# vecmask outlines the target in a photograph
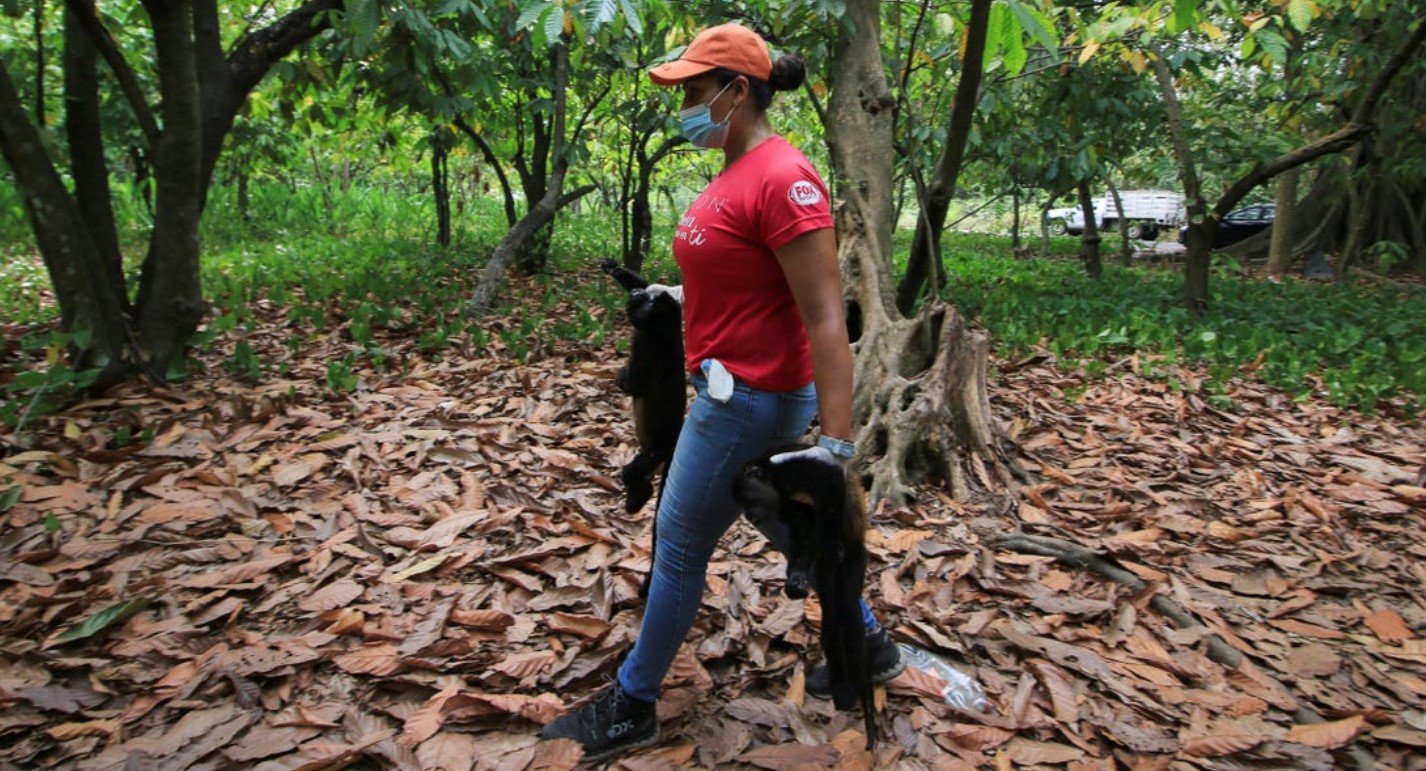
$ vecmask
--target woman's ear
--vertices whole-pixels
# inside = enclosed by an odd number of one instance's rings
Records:
[[[752,98],[751,89],[751,83],[747,77],[739,75],[736,80],[737,84],[735,90],[739,98],[738,105],[740,106]]]

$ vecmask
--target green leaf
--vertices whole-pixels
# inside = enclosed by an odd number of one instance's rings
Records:
[[[357,34],[358,38],[369,38],[374,35],[376,30],[380,23],[380,7],[377,0],[356,0],[347,6],[347,17],[352,30]]]
[[[620,0],[623,10],[625,19],[634,35],[639,36],[643,36],[643,23],[638,9],[631,0]]]
[[[81,622],[67,629],[50,639],[47,645],[54,645],[66,643],[90,637],[117,623],[120,623],[146,608],[153,599],[147,596],[134,599],[121,601],[113,603]]]
[[[1059,43],[1053,22],[1042,12],[1037,8],[1028,6],[1018,0],[1008,0],[1007,5],[1018,20],[1023,31],[1027,33],[1053,56],[1057,56]]]
[[[999,48],[1003,42],[1004,28],[1007,23],[1009,14],[1006,8],[1002,5],[997,4],[992,7],[987,24],[985,48],[982,67],[988,69],[995,58],[999,53]],[[962,33],[969,36],[969,28]],[[961,44],[963,49],[965,45],[964,39]]]
[[[1292,26],[1300,32],[1306,32],[1311,23],[1312,15],[1312,7],[1311,0],[1290,0],[1287,9],[1287,13]]]
[[[1174,0],[1174,11],[1169,24],[1169,31],[1173,33],[1181,32],[1192,28],[1199,17],[1197,0]]]
[[[1273,64],[1281,66],[1286,63],[1288,55],[1288,45],[1286,41],[1279,33],[1272,29],[1263,29],[1257,33],[1256,37],[1259,45],[1271,59]]]
[[[559,42],[563,37],[565,26],[566,12],[563,8],[555,7],[545,20],[545,36],[547,45],[553,45]]]
[[[553,7],[549,0],[531,0],[521,7],[520,13],[514,26],[517,31],[529,29],[541,16],[550,12]]]
[[[20,485],[16,485],[6,489],[0,493],[0,513],[8,512],[20,499],[22,492]]]
[[[1007,34],[1003,40],[1004,54],[1003,59],[1006,67],[1007,75],[1013,76],[1021,73],[1028,60],[1028,53],[1024,44],[1024,40],[1017,25],[1007,24],[1005,30]]]
[[[618,7],[618,0],[591,0],[588,12],[591,18],[591,27],[596,29],[614,20]]]

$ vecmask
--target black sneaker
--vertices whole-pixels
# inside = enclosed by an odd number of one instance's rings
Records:
[[[541,739],[569,738],[581,744],[584,749],[584,761],[595,761],[630,750],[651,746],[659,741],[659,730],[656,715],[656,704],[631,697],[615,682],[576,710],[566,714],[545,726],[541,733]]]
[[[866,640],[870,674],[873,683],[881,683],[893,679],[904,670],[905,664],[902,660],[899,648],[885,628],[879,628],[876,632],[868,634]],[[825,664],[818,664],[809,672],[805,682],[805,690],[807,694],[820,699],[827,699],[831,697],[831,676],[829,667]]]

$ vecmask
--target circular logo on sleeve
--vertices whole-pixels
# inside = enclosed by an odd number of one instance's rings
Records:
[[[820,203],[823,199],[822,193],[816,185],[806,180],[800,180],[793,183],[788,192],[789,199],[795,204],[801,206],[810,206]]]

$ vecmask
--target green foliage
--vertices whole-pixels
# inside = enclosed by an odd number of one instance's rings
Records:
[[[349,393],[355,391],[361,382],[354,370],[356,363],[356,358],[354,354],[349,354],[339,359],[331,361],[327,364],[326,373],[326,388],[335,393]]]
[[[20,340],[21,364],[10,381],[3,388],[7,398],[0,402],[0,425],[19,434],[29,421],[56,411],[72,401],[78,393],[95,381],[100,370],[96,368],[74,369],[66,353],[85,346],[88,336],[87,331],[68,334],[56,330],[24,337]]]
[[[1366,256],[1375,263],[1375,267],[1380,273],[1389,274],[1396,265],[1408,262],[1411,256],[1410,245],[1401,242],[1384,240],[1373,244],[1366,249]]]
[[[12,485],[0,492],[0,514],[8,512],[20,499],[23,491],[19,485]],[[7,476],[6,480],[8,483],[9,479]]]
[[[1009,258],[1008,239],[950,234],[947,244],[949,283],[944,296],[964,312],[980,320],[1007,355],[1021,355],[1042,344],[1061,358],[1113,359],[1139,352],[1169,361],[1210,366],[1221,383],[1253,371],[1265,383],[1295,396],[1316,395],[1341,405],[1373,410],[1383,398],[1401,398],[1418,411],[1426,396],[1426,300],[1421,289],[1392,289],[1289,282],[1281,285],[1223,277],[1212,308],[1200,317],[1183,310],[1179,272],[1107,267],[1100,281],[1089,280],[1077,261],[1018,261]]]
[[[116,624],[124,621],[146,608],[154,599],[148,596],[113,602],[83,621],[67,628],[50,639],[47,644],[62,644],[88,638]]]
[[[429,244],[430,218],[419,200],[394,190],[354,188],[346,194],[308,189],[293,190],[272,183],[252,189],[252,217],[247,227],[216,218],[204,229],[210,252],[204,269],[205,295],[214,303],[213,317],[195,342],[217,355],[226,371],[253,382],[280,365],[264,360],[249,336],[267,313],[289,328],[288,349],[293,352],[338,333],[347,348],[326,363],[322,384],[333,394],[349,393],[360,387],[359,373],[367,364],[381,370],[388,362],[383,340],[389,336],[412,336],[421,354],[437,358],[452,353],[479,355],[494,339],[504,354],[519,361],[547,352],[557,339],[601,344],[621,320],[624,294],[596,268],[601,258],[618,258],[618,219],[605,210],[561,215],[553,234],[549,270],[507,290],[506,302],[532,305],[515,326],[491,330],[479,319],[467,319],[463,311],[486,259],[506,229],[498,201],[476,198],[465,200],[464,214],[455,218],[456,238],[446,250]],[[644,266],[650,280],[677,282],[677,272],[669,257]],[[667,244],[671,214],[656,239]],[[230,190],[217,190],[218,200],[229,200]],[[529,296],[515,296],[523,288]]]

